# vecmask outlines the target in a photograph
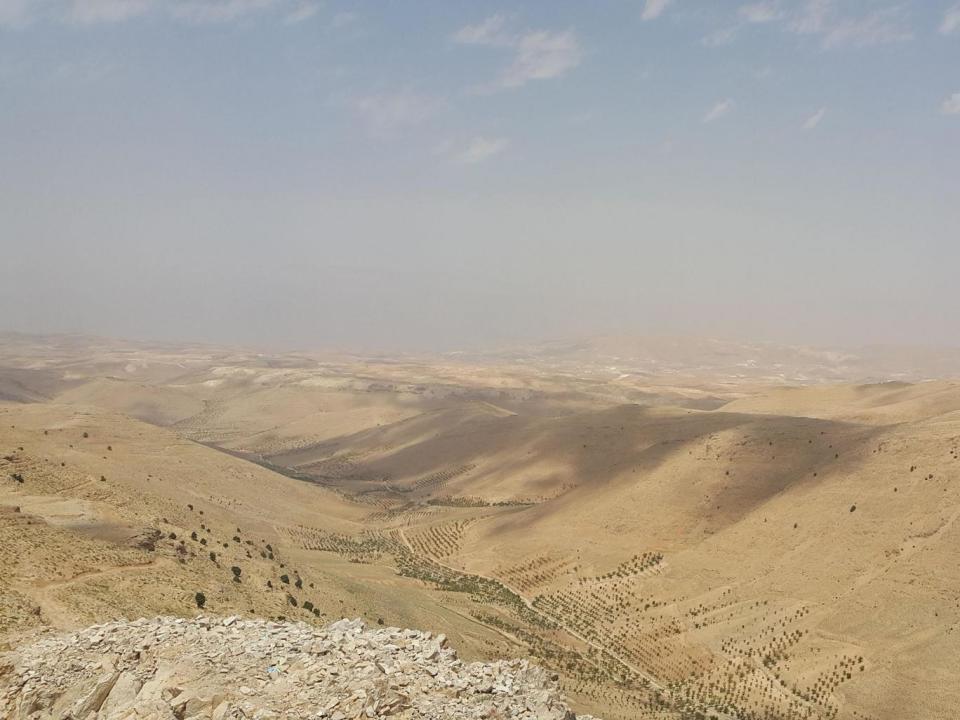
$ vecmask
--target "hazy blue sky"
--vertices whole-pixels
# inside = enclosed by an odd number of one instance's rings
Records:
[[[693,334],[844,345],[874,342],[960,343],[960,7],[955,0],[764,0],[624,0],[509,2],[290,0],[0,0],[0,328],[303,346],[443,347],[600,332]]]

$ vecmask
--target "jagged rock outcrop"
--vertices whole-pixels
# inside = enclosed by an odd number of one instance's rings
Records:
[[[576,717],[565,705],[550,674],[525,660],[478,663],[462,663],[441,634],[393,628],[366,628],[360,620],[340,620],[320,630],[304,623],[200,617],[190,620],[170,617],[106,623],[71,634],[46,637],[0,658],[0,717],[20,720],[52,718],[78,720],[226,720],[398,718],[526,718],[570,720]]]

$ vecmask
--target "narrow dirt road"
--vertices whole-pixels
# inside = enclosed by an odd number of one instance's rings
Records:
[[[42,581],[21,587],[21,591],[28,596],[40,607],[42,615],[52,625],[58,629],[64,630],[75,629],[76,623],[70,620],[74,616],[56,597],[57,592],[70,586],[104,577],[137,573],[173,565],[168,558],[158,558],[143,563],[115,566],[83,572],[67,578],[60,578]]]

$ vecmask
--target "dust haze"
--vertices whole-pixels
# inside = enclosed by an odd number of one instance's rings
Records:
[[[608,0],[526,3],[334,0],[0,0],[0,717],[21,720],[477,720],[955,720],[960,702],[960,392],[960,6],[946,0]]]

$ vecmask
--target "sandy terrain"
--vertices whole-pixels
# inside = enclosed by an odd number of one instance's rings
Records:
[[[834,382],[875,378],[894,360],[720,345],[697,367],[697,345],[626,345],[620,340],[473,356],[378,359],[303,354],[270,356],[233,349],[147,346],[74,338],[7,337],[0,354],[0,641],[13,646],[53,628],[73,628],[109,618],[196,614],[199,591],[207,612],[302,619],[321,624],[345,615],[445,632],[469,659],[529,655],[556,671],[574,707],[607,718],[953,718],[960,699],[960,384],[952,382]],[[926,366],[943,369],[950,357],[938,356]]]

